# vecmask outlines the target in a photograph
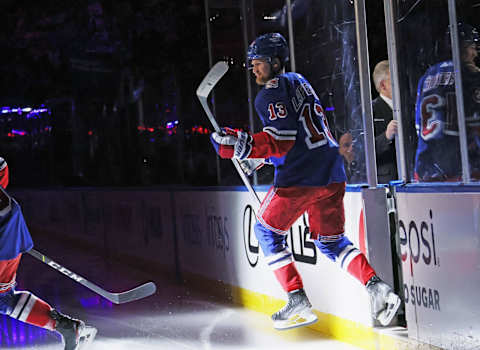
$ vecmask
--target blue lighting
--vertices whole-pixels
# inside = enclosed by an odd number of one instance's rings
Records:
[[[101,296],[96,295],[88,298],[81,298],[80,301],[81,305],[85,308],[94,308],[99,309],[97,308],[106,309],[110,309],[113,307],[113,303],[101,297]]]
[[[171,122],[167,122],[166,127],[167,129],[171,129],[174,128],[175,125],[178,125],[179,121],[177,120]]]
[[[0,330],[0,348],[21,347],[30,348],[40,343],[44,343],[48,338],[50,331],[34,326],[22,322],[4,315],[0,315],[2,319],[0,323],[2,326]]]
[[[33,108],[28,106],[26,107],[10,107],[6,106],[1,108],[1,114],[5,114],[14,113],[22,114],[24,112],[30,114],[34,113],[35,114],[50,112],[49,109],[44,107],[44,105],[41,105],[40,108]]]
[[[12,129],[12,134],[23,136],[27,134],[27,132],[23,130],[20,130]]]

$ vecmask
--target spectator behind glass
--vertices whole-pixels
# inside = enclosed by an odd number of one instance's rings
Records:
[[[394,139],[397,134],[398,124],[396,120],[393,120],[393,109],[392,94],[389,65],[388,59],[378,62],[372,75],[375,87],[379,96],[372,101],[374,128],[377,171],[377,182],[383,184],[388,184],[389,182],[398,178],[395,144]]]
[[[355,175],[357,167],[356,168],[357,163],[355,160],[355,154],[353,146],[353,137],[351,132],[347,131],[339,137],[339,153],[343,156],[344,160],[344,165],[348,183],[355,183]]]
[[[418,134],[418,142],[415,161],[415,179],[419,181],[460,181],[462,172],[460,152],[455,90],[454,68],[452,60],[448,59],[440,62],[429,68],[419,81],[417,92],[416,109],[416,126]],[[479,39],[478,31],[470,25],[458,22],[458,32],[462,74],[464,107],[467,132],[468,151],[472,178],[478,179],[479,166],[480,88],[480,70],[475,63]],[[449,49],[450,33],[448,29],[446,37],[446,48]]]

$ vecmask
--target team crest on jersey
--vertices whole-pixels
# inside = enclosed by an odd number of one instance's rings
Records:
[[[265,88],[267,89],[278,88],[278,86],[279,78],[274,78],[270,80],[266,83],[266,84]]]

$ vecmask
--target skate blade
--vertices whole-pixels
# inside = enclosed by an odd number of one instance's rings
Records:
[[[79,337],[79,341],[77,349],[80,350],[86,350],[94,340],[98,330],[94,327],[89,326],[85,326],[82,331]]]
[[[378,320],[382,326],[388,326],[391,322],[397,311],[401,303],[401,299],[395,294],[390,292],[387,298],[387,305],[386,309],[381,312],[380,313],[377,318]]]
[[[310,309],[308,309],[293,315],[289,319],[285,320],[280,320],[274,321],[274,328],[278,330],[286,330],[306,326],[317,322],[318,318]]]

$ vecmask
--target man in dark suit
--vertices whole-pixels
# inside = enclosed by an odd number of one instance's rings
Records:
[[[397,134],[398,126],[397,121],[393,119],[393,107],[389,63],[387,60],[379,62],[375,67],[373,74],[373,79],[375,87],[379,94],[377,98],[372,101],[374,123],[375,143],[377,170],[377,182],[383,184],[387,184],[392,180],[398,179],[398,174],[397,170],[395,144],[394,139]]]

